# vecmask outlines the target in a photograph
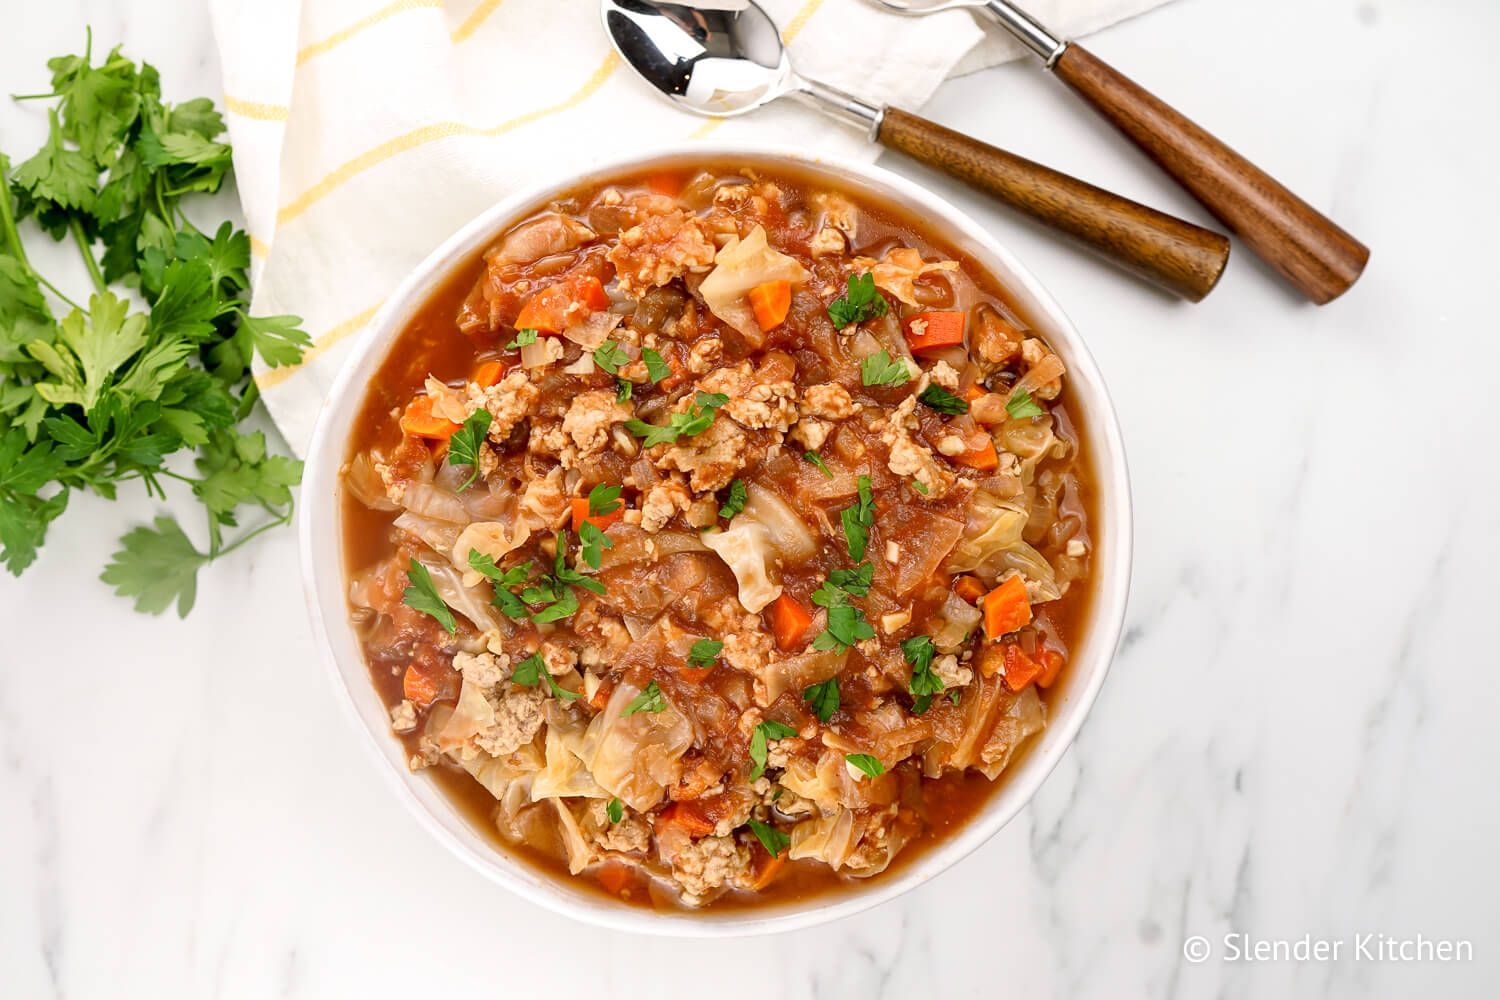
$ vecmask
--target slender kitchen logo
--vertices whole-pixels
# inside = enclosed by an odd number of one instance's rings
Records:
[[[1187,962],[1198,964],[1217,956],[1222,962],[1315,962],[1402,963],[1473,962],[1473,943],[1466,939],[1439,939],[1419,934],[1409,937],[1399,937],[1378,932],[1358,933],[1345,937],[1318,937],[1308,933],[1294,938],[1269,938],[1238,931],[1230,931],[1223,934],[1216,945],[1207,937],[1196,935],[1186,938],[1181,949]]]

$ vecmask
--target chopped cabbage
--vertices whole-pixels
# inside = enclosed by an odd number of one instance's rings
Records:
[[[784,280],[797,284],[807,280],[808,272],[797,260],[770,247],[763,227],[758,225],[742,240],[733,237],[716,255],[714,268],[699,286],[699,293],[713,314],[748,338],[757,347],[761,341],[763,333],[745,296],[756,286],[773,281]]]
[[[758,613],[779,597],[782,591],[781,584],[771,578],[774,568],[774,550],[769,531],[762,523],[747,518],[737,517],[728,529],[706,531],[701,536],[702,542],[717,554],[730,568],[737,580],[740,603],[751,613]]]
[[[854,264],[856,271],[868,271],[872,273],[876,286],[911,306],[919,306],[915,293],[915,282],[917,278],[929,272],[959,271],[959,265],[957,261],[947,260],[930,262],[924,261],[919,251],[911,248],[902,247],[891,250],[878,262],[870,258],[856,258]]]
[[[1029,685],[1005,705],[979,753],[979,769],[992,781],[1007,767],[1016,751],[1029,737],[1043,729],[1045,724],[1045,707],[1033,687]]]
[[[792,860],[812,859],[822,861],[835,870],[841,868],[854,850],[868,823],[867,819],[857,816],[852,810],[840,808],[831,815],[824,816],[797,824],[791,831],[791,843],[788,857]]]
[[[439,596],[454,611],[468,619],[481,631],[501,630],[501,621],[490,604],[479,592],[463,585],[462,574],[449,563],[421,559],[421,563],[428,569]]]
[[[470,524],[459,534],[451,550],[451,562],[463,574],[462,582],[465,587],[475,587],[484,580],[483,575],[473,570],[469,562],[470,551],[475,551],[490,557],[498,564],[503,557],[526,542],[531,534],[529,525],[525,521],[517,520],[512,523],[513,531],[508,531],[505,522],[482,522]]]
[[[610,794],[637,811],[648,811],[663,799],[666,787],[679,779],[681,771],[680,758],[692,743],[693,736],[690,721],[668,702],[661,712],[638,712],[629,716],[623,716],[624,709],[640,692],[640,687],[623,680],[615,688],[604,710],[594,717],[583,737],[578,754],[598,784]]]
[[[819,548],[812,530],[802,518],[777,494],[757,484],[750,484],[747,491],[747,501],[742,515],[766,526],[774,545],[789,562],[802,562],[814,556]]]
[[[548,703],[546,714],[545,765],[532,782],[530,795],[533,802],[550,797],[580,796],[594,798],[606,798],[611,797],[594,780],[576,751],[582,748],[588,722],[559,706],[555,700]]]

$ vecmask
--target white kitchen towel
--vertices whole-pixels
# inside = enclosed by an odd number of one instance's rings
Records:
[[[323,399],[353,340],[405,274],[455,229],[511,191],[635,149],[706,138],[750,140],[874,159],[878,151],[858,132],[787,102],[726,122],[704,121],[663,102],[619,60],[603,34],[597,0],[212,0],[237,181],[252,241],[255,313],[300,315],[315,344],[299,366],[257,371],[257,382],[273,418],[296,453],[304,453]],[[874,102],[917,108],[955,71],[1010,59],[1021,51],[1003,38],[986,36],[964,10],[914,20],[879,12],[860,0],[759,0],[779,26],[800,71]],[[1033,11],[1060,32],[1077,33],[1139,12],[1166,0],[1034,0]]]

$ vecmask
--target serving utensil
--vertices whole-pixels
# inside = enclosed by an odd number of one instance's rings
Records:
[[[960,7],[984,12],[1025,45],[1043,64],[1149,155],[1264,260],[1313,302],[1322,305],[1338,297],[1358,279],[1369,257],[1368,249],[1343,229],[1221,141],[1073,41],[1058,37],[1009,0],[866,0],[881,8],[917,17]]]
[[[1227,261],[1230,243],[1224,236],[1160,212],[894,107],[881,107],[795,72],[775,24],[753,0],[699,0],[695,4],[654,0],[601,0],[604,27],[620,55],[649,83],[677,105],[700,114],[723,118],[746,113],[784,96],[794,98],[868,132],[872,139],[978,187],[1032,218],[1069,235],[1107,259],[1192,301],[1198,301],[1214,287]]]

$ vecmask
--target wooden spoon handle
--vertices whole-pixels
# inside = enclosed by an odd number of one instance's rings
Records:
[[[1160,212],[899,109],[886,108],[876,138],[883,145],[902,152],[985,191],[1032,218],[1069,235],[1106,258],[1140,276],[1193,302],[1199,301],[1215,286],[1227,262],[1230,244],[1224,236]]]
[[[1052,66],[1055,74],[1090,103],[1192,193],[1232,231],[1313,302],[1324,305],[1346,291],[1360,276],[1370,251],[1347,232],[1219,140],[1077,44],[1069,43]]]

